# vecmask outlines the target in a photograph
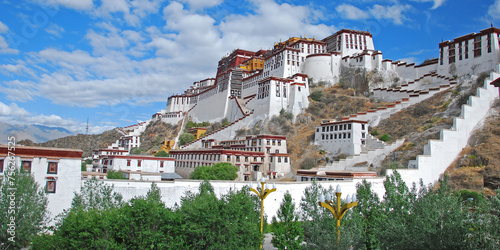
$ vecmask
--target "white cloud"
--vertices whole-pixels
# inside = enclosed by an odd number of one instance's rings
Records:
[[[0,33],[4,33],[8,31],[8,27],[3,23],[0,21]]]
[[[231,14],[218,21],[207,14],[196,12],[177,2],[172,2],[163,9],[164,27],[151,26],[139,29],[122,29],[118,24],[102,22],[96,23],[85,35],[85,41],[92,47],[91,51],[76,50],[68,51],[57,48],[48,48],[29,54],[31,62],[24,64],[37,72],[36,83],[29,81],[13,81],[0,87],[0,91],[9,94],[9,99],[19,101],[33,100],[34,97],[41,97],[61,105],[91,107],[121,104],[138,105],[153,102],[165,102],[170,94],[181,93],[193,82],[210,77],[215,77],[217,61],[225,54],[237,48],[252,50],[267,49],[279,40],[304,35],[320,39],[335,32],[335,27],[316,23],[321,13],[309,6],[296,6],[288,4],[279,4],[267,0],[251,1],[252,14]],[[127,3],[116,1],[116,6],[110,6],[108,2],[100,7],[103,15],[107,13],[125,13],[133,7],[135,2]],[[25,73],[24,69],[11,66],[4,66],[4,71]],[[148,7],[142,11],[153,14],[153,9]],[[153,6],[160,1],[148,1]]]
[[[366,12],[352,5],[346,4],[342,4],[336,7],[336,11],[340,13],[344,18],[352,20],[362,19],[366,19],[370,17],[369,13]]]
[[[17,54],[19,51],[15,49],[11,48],[9,48],[9,44],[8,44],[3,36],[0,36],[0,54]],[[0,20],[0,34],[3,33],[7,32],[9,30],[8,26],[3,23]]]
[[[433,7],[430,8],[432,9],[436,9],[442,5],[447,0],[413,0],[411,1],[418,2],[434,2]]]
[[[14,103],[9,104],[11,105],[7,105],[2,102],[0,102],[0,116],[27,116],[30,114],[25,109],[20,107],[16,104]]]
[[[385,19],[392,20],[394,23],[399,25],[403,23],[402,21],[406,19],[402,12],[404,12],[412,8],[411,7],[410,5],[400,5],[384,6],[376,4],[371,8],[370,7],[369,11],[374,18],[377,19]]]
[[[20,75],[26,73],[32,77],[36,78],[37,77],[33,70],[25,66],[23,62],[19,63],[21,64],[8,64],[0,65],[0,72],[4,72],[7,75],[11,74]]]
[[[500,0],[496,0],[489,8],[488,11],[488,15],[495,19],[500,19]]]
[[[0,85],[0,92],[6,95],[8,100],[17,101],[21,101],[21,102],[34,100],[33,99],[37,94],[36,83],[29,81],[24,81],[15,80],[11,81],[3,82],[5,86]]]
[[[52,23],[44,30],[48,33],[60,38],[65,31],[62,27],[56,24]]]

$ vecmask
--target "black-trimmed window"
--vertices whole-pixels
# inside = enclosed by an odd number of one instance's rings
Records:
[[[4,168],[3,165],[4,167],[4,159],[0,159],[0,173],[2,173]]]
[[[56,181],[54,180],[47,180],[46,185],[46,193],[56,193]]]
[[[31,171],[32,161],[21,161],[22,170],[26,172],[31,173]]]
[[[48,174],[57,174],[58,170],[58,162],[48,162],[47,173]]]

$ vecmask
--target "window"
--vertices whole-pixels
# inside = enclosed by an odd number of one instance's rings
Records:
[[[4,160],[2,159],[0,159],[0,173],[4,172],[3,171]]]
[[[348,128],[350,131],[351,127],[351,124],[348,124]]]
[[[131,164],[131,160],[127,160],[127,166],[130,166]]]
[[[245,157],[245,162],[248,162],[249,158],[247,157]]]
[[[362,124],[361,127],[362,130],[365,130],[365,124]]]
[[[364,137],[366,136],[364,132],[362,134],[362,138],[366,138]]]
[[[31,172],[31,166],[32,162],[30,161],[22,161],[21,163],[23,171],[27,172]]]
[[[288,157],[284,157],[284,162],[287,163],[288,161]]]
[[[281,140],[278,140],[278,146],[281,146]]]
[[[141,167],[142,163],[141,159],[140,161],[139,159],[137,165],[139,167]]]
[[[47,174],[57,174],[58,164],[57,162],[49,162],[48,165]]]
[[[160,167],[163,168],[164,166],[164,161],[160,161]]]
[[[278,163],[281,163],[281,157],[277,157]]]
[[[56,191],[56,181],[54,180],[48,180],[46,183],[46,193],[55,193]]]
[[[236,162],[240,162],[240,156],[236,156]]]
[[[228,154],[227,159],[228,163],[231,159],[231,158]]]
[[[276,141],[274,139],[272,142],[273,147],[275,144],[276,146]]]

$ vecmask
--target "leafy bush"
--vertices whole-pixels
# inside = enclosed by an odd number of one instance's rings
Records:
[[[189,143],[195,140],[195,136],[189,133],[184,133],[179,137],[179,141],[180,145],[184,145]]]
[[[391,138],[388,134],[383,134],[385,135],[382,135],[379,139],[385,142],[389,141]]]
[[[370,134],[373,136],[378,136],[379,134],[378,130],[376,129],[372,130],[372,132]]]
[[[131,148],[129,153],[132,154],[140,154],[142,153],[142,149],[138,147],[135,147]]]
[[[222,163],[217,163],[212,166],[200,166],[195,169],[191,174],[191,179],[206,180],[233,180],[237,178],[237,171],[238,171],[237,167],[229,163],[224,163],[220,162]]]
[[[119,171],[112,170],[108,170],[107,173],[107,178],[110,179],[128,179],[124,176],[123,172]]]
[[[304,159],[301,165],[301,169],[307,169],[305,170],[311,169],[315,167],[316,167],[316,160],[314,158],[310,157]]]
[[[206,122],[197,123],[190,121],[189,120],[186,124],[186,128],[192,128],[201,127],[205,127],[210,126],[210,123],[205,121]]]
[[[315,91],[309,95],[309,98],[315,101],[319,101],[317,102],[321,101],[321,99],[323,96],[323,92],[321,91]]]
[[[153,156],[158,157],[168,157],[170,156],[169,153],[168,153],[165,151],[162,150],[158,152]]]
[[[287,119],[285,120],[291,120],[289,121],[293,120],[294,117],[292,113],[288,112],[285,111],[285,109],[281,109],[280,113],[280,117]]]

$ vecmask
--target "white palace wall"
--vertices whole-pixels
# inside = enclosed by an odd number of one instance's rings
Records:
[[[300,207],[300,202],[304,194],[304,190],[313,182],[276,182],[277,191],[268,195],[264,202],[264,211],[269,223],[276,214],[285,193],[289,191],[298,210]],[[202,181],[194,180],[177,180],[174,182],[155,182],[160,190],[162,199],[165,203],[167,207],[172,207],[176,204],[180,205],[182,197],[186,196],[186,192],[198,193],[199,186]],[[114,185],[114,190],[122,195],[125,201],[127,201],[138,196],[146,196],[147,192],[151,186],[151,182],[143,181],[115,180],[99,180],[109,185]],[[338,183],[342,189],[342,199],[345,199],[347,195],[353,195],[356,191],[356,184],[362,182],[362,179],[356,179],[349,181],[339,181],[319,182],[317,183],[327,189],[331,186],[335,190]],[[221,197],[221,195],[226,194],[231,190],[239,190],[251,184],[250,182],[210,181],[211,185],[214,187],[214,191],[217,197]],[[372,183],[372,190],[382,198],[385,192],[383,184],[384,178],[366,179]],[[258,184],[254,182],[254,188]]]
[[[189,115],[193,120],[193,122],[202,122],[206,121],[211,123],[219,121],[226,117],[227,108],[227,104],[229,100],[229,88],[221,92],[218,92],[218,88],[215,88],[213,93],[204,93],[200,94],[197,104],[189,113]]]

